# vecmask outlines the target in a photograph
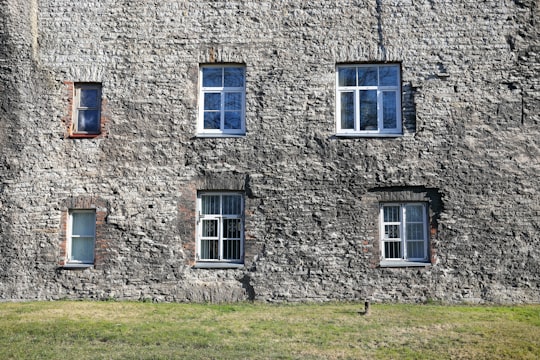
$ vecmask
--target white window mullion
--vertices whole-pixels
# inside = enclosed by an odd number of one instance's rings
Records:
[[[240,225],[241,227],[240,233],[241,239],[245,239],[244,234],[245,214],[244,207],[245,205],[243,200],[241,203]],[[244,261],[244,241],[240,241],[240,261]]]
[[[355,126],[354,130],[356,132],[360,131],[361,124],[360,113],[360,91],[358,87],[354,89],[354,108]]]
[[[401,215],[401,222],[400,226],[401,230],[402,253],[401,256],[404,260],[408,258],[407,253],[407,238],[408,236],[406,230],[406,225],[407,221],[406,216],[407,216],[406,212],[406,208],[404,204],[400,204],[402,214]]]
[[[383,115],[383,108],[384,110],[383,103],[383,92],[379,90],[377,90],[377,125],[378,127],[377,132],[379,133],[383,131],[384,124]]]
[[[241,131],[245,133],[246,127],[245,121],[246,117],[246,95],[245,91],[243,91],[241,92],[242,96],[241,95],[242,102],[241,107],[242,105],[241,119],[245,119],[242,121],[241,122]]]
[[[67,254],[67,260],[68,262],[72,261],[72,252],[73,232],[73,214],[71,211],[69,214],[68,234],[68,240],[66,248]]]
[[[218,257],[219,261],[223,261],[223,196],[224,195],[220,194],[219,199],[219,211],[218,232]]]
[[[431,256],[428,251],[429,227],[429,219],[427,206],[424,206],[423,212],[424,214],[424,252],[426,259],[430,259]]]
[[[220,105],[220,131],[223,131],[225,127],[225,91],[223,87],[220,91],[221,104]]]
[[[223,260],[223,237],[222,233],[223,229],[223,217],[219,215],[218,226],[218,260],[221,261]]]
[[[382,258],[384,259],[386,258],[385,249],[385,230],[384,211],[384,205],[382,205],[381,204],[379,213],[380,223],[380,228],[381,246],[381,250],[380,248]]]

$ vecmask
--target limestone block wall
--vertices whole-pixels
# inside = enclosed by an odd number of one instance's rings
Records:
[[[305,301],[358,300],[416,302],[432,299],[450,302],[540,302],[540,130],[540,74],[539,5],[535,0],[441,1],[391,0],[245,1],[1,0],[0,11],[0,300],[107,298],[164,301]],[[336,66],[348,63],[395,63],[401,66],[403,137],[336,137]],[[194,267],[197,190],[237,190],[245,193],[245,262],[240,269],[201,269]],[[197,137],[200,65],[242,63],[246,73],[246,135],[239,137]],[[430,203],[430,264],[419,267],[381,267],[378,203],[389,199]],[[75,203],[99,209],[102,218],[95,266],[82,269],[64,269],[65,215]],[[96,138],[74,139],[68,136],[70,85],[76,82],[101,82],[104,132]]]

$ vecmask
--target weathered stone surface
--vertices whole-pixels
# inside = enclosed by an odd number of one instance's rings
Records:
[[[245,1],[0,0],[0,300],[80,298],[150,299],[156,301],[234,301],[238,300],[289,301],[361,300],[414,302],[435,299],[451,302],[540,302],[540,69],[539,6],[537,1],[490,0],[481,2],[387,0]],[[395,138],[335,138],[335,64],[388,61],[402,63],[404,136]],[[430,240],[434,256],[433,265],[420,268],[379,268],[377,201],[395,191],[427,193],[436,204],[436,228]],[[244,270],[193,269],[196,190],[231,188],[246,191],[246,258]],[[214,62],[246,64],[246,136],[241,138],[197,138],[196,129],[199,65]],[[61,216],[70,198],[96,198],[107,204],[104,257],[94,269],[68,270],[61,268]],[[65,82],[101,81],[107,119],[106,136],[94,139],[66,139],[67,91]]]

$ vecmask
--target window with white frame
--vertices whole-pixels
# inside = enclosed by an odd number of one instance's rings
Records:
[[[96,214],[95,210],[70,210],[69,215],[67,250],[67,263],[76,264],[94,264],[95,235],[96,231]]]
[[[75,92],[74,97],[73,123],[72,132],[74,134],[87,135],[96,135],[101,133],[101,84],[95,83],[77,83],[74,87]]]
[[[208,262],[218,262],[243,263],[244,239],[244,202],[242,193],[227,192],[225,193],[200,193],[197,200],[198,214],[197,249],[197,261]]]
[[[198,128],[198,134],[219,135],[241,135],[245,134],[245,67],[238,65],[231,65],[221,66],[209,65],[200,67],[200,96]]]
[[[400,204],[393,203],[380,205],[381,233],[381,248],[383,260],[401,260],[417,262],[427,262],[429,258],[428,253],[428,225],[427,206],[423,203],[404,203]]]
[[[374,64],[370,65],[341,65],[336,67],[337,87],[336,99],[337,135],[368,135],[377,136],[402,134],[401,109],[401,93],[400,66],[396,64],[387,64],[381,65]]]

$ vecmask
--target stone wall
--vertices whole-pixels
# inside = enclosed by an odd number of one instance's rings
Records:
[[[303,301],[358,300],[416,302],[432,299],[450,302],[540,302],[540,71],[539,4],[535,0],[441,1],[391,0],[246,1],[0,0],[0,300],[83,298],[151,299],[155,301]],[[390,62],[402,64],[404,136],[388,138],[336,138],[335,90],[337,64]],[[195,253],[195,199],[198,190],[234,188],[245,191],[245,267],[240,269],[194,269]],[[210,63],[240,63],[246,66],[246,136],[235,138],[197,138],[198,66]],[[405,197],[430,202],[430,266],[389,268],[380,266],[378,203],[383,199]],[[105,213],[101,229],[100,256],[94,267],[76,270],[62,268],[65,215],[73,200],[95,204]],[[70,84],[74,82],[102,82],[106,135],[91,139],[70,139],[66,134]]]

